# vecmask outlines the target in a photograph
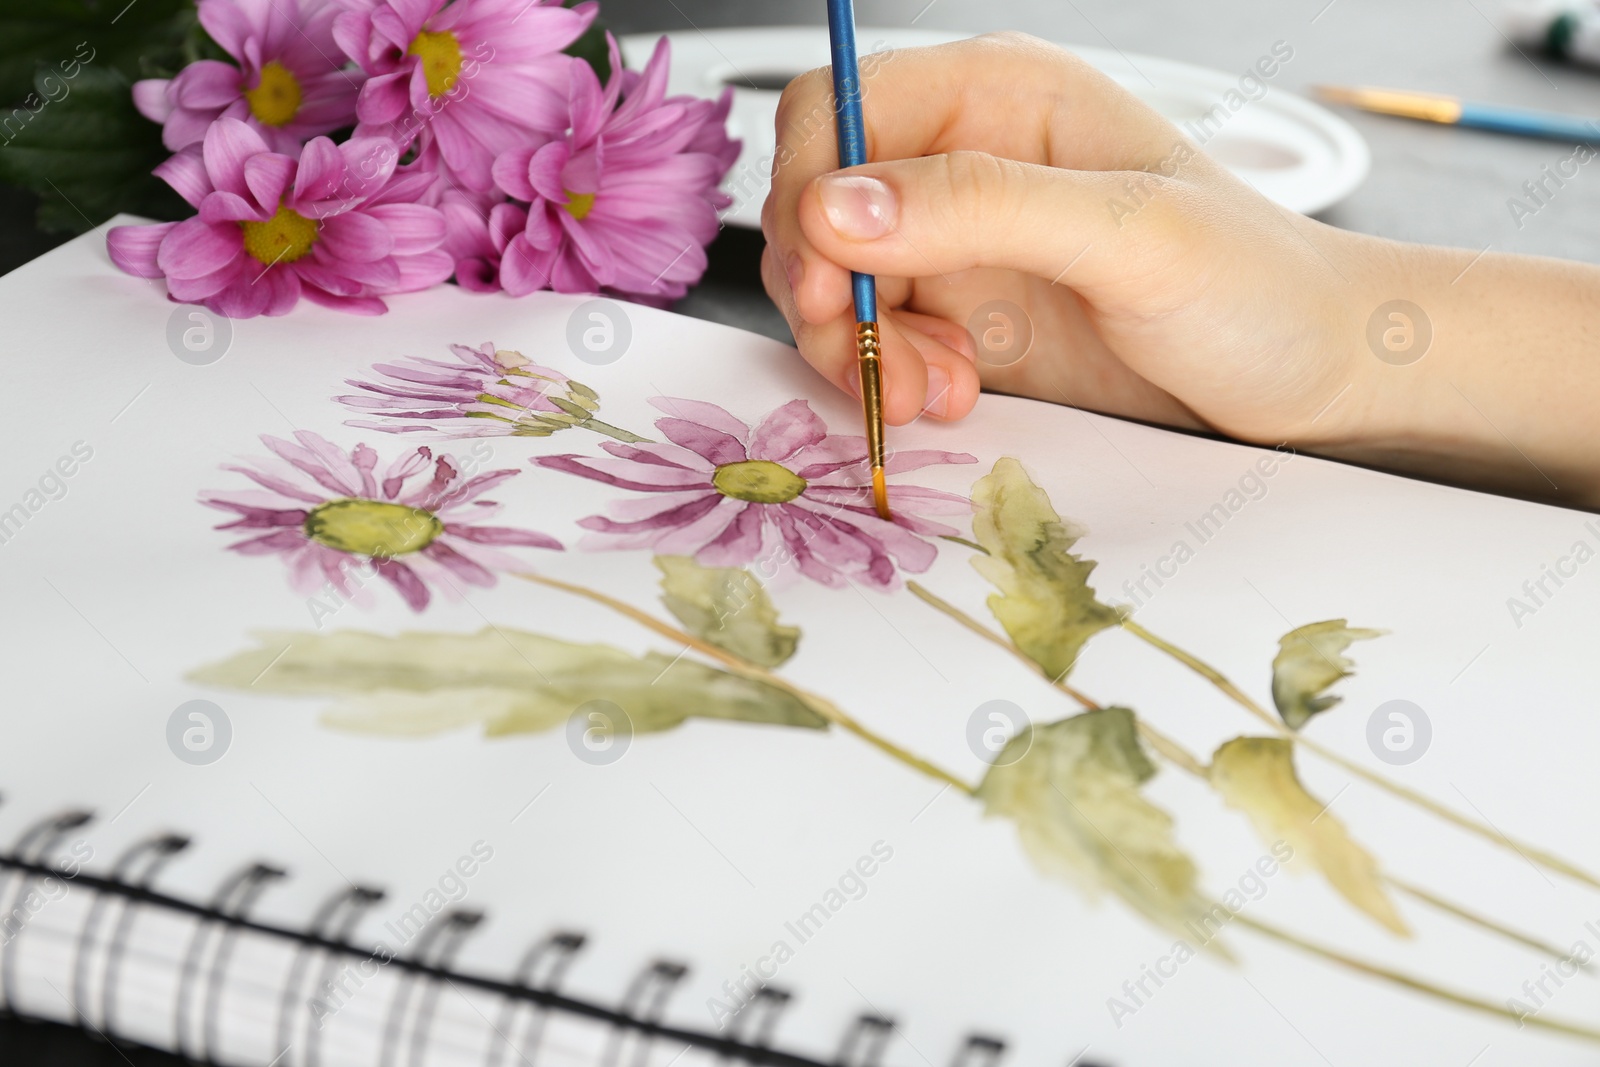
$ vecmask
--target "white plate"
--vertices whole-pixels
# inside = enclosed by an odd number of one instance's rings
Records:
[[[1351,126],[1322,107],[1267,83],[1267,93],[1231,111],[1226,101],[1229,93],[1240,94],[1242,73],[1230,73],[1159,58],[1071,44],[1071,49],[1193,136],[1200,116],[1220,106],[1204,149],[1275,202],[1298,212],[1313,213],[1338,202],[1359,186],[1369,171],[1370,155],[1364,140]],[[729,131],[744,141],[743,151],[723,187],[736,201],[723,218],[734,225],[758,229],[761,207],[770,186],[770,167],[775,148],[774,115],[782,86],[796,74],[830,62],[828,32],[823,27],[768,27],[670,33],[673,61],[669,92],[715,97],[729,84],[736,88]],[[857,31],[863,55],[890,49],[947,43],[964,35],[929,30],[862,27]],[[643,34],[620,39],[629,63],[639,66],[649,55],[658,36]],[[748,88],[751,79],[764,88]]]

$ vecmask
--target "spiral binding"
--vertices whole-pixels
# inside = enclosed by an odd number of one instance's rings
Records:
[[[378,888],[350,885],[323,902],[302,931],[276,926],[250,917],[259,897],[288,874],[267,863],[250,863],[225,880],[204,905],[164,894],[151,888],[162,868],[190,844],[185,836],[163,833],[138,841],[116,858],[105,876],[76,871],[72,884],[93,895],[73,944],[71,1010],[76,1024],[109,1039],[118,1035],[115,1002],[119,971],[133,922],[146,909],[191,916],[197,922],[184,951],[172,1027],[172,1051],[210,1065],[219,1046],[220,1008],[234,944],[246,932],[294,946],[290,969],[277,1003],[276,1038],[279,1049],[299,1048],[306,1067],[320,1064],[318,1030],[296,1005],[305,1003],[307,992],[328,988],[339,968],[376,958],[351,940],[364,915],[385,896]],[[846,1031],[833,1064],[771,1046],[771,1040],[792,994],[769,986],[758,989],[721,1034],[670,1025],[662,1020],[670,997],[689,972],[681,962],[653,960],[632,980],[616,1008],[561,993],[562,979],[587,940],[581,933],[557,930],[528,949],[509,981],[456,971],[453,964],[464,943],[483,922],[483,913],[455,909],[439,914],[423,929],[409,952],[385,961],[401,974],[386,1013],[378,1067],[420,1067],[425,1062],[435,1007],[447,983],[493,994],[501,1000],[495,1030],[504,1037],[521,1029],[523,1062],[534,1063],[546,1021],[560,1013],[608,1024],[609,1034],[599,1067],[647,1067],[652,1042],[663,1040],[712,1052],[721,1064],[760,1067],[879,1067],[896,1025],[878,1014],[861,1015]],[[91,813],[73,810],[35,822],[0,859],[0,925],[10,938],[0,938],[0,1014],[16,1013],[16,945],[28,925],[8,926],[32,887],[65,874],[52,860],[70,833],[91,821]],[[1006,1045],[996,1038],[972,1034],[953,1059],[950,1067],[997,1067]],[[484,1067],[503,1067],[506,1040],[486,1052]],[[96,953],[100,963],[98,1012],[89,1010]],[[110,936],[99,936],[110,920]]]

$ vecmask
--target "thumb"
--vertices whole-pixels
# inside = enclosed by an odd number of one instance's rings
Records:
[[[804,234],[822,256],[845,268],[890,277],[930,277],[981,267],[1015,270],[1085,290],[1139,281],[1161,262],[1170,263],[1197,198],[1197,191],[1181,178],[1140,171],[1075,171],[1007,159],[979,152],[959,152],[870,164],[817,177],[803,192],[799,207]],[[1201,162],[1198,150],[1191,150],[1194,164]]]

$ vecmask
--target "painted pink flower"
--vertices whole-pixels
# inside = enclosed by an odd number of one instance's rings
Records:
[[[333,40],[332,26],[337,10],[324,0],[200,0],[197,17],[206,31],[238,64],[206,59],[188,65],[172,79],[146,79],[133,84],[133,99],[141,114],[163,125],[163,142],[171,152],[202,141],[211,122],[224,116],[249,122],[275,151],[294,156],[305,139],[354,124],[356,100],[364,75],[345,69],[348,61]]]
[[[519,473],[514,469],[493,470],[467,478],[447,456],[435,457],[426,446],[402,453],[379,474],[377,452],[363,444],[347,452],[315,433],[299,431],[294,442],[267,436],[260,438],[274,456],[223,469],[247,476],[258,488],[202,493],[200,503],[238,516],[216,529],[251,531],[250,536],[228,547],[244,555],[279,555],[288,567],[291,589],[309,596],[329,585],[345,599],[363,599],[359,580],[373,570],[392,586],[415,612],[424,610],[434,590],[456,597],[458,582],[486,588],[496,583],[495,571],[515,571],[523,565],[502,548],[514,546],[561,550],[560,542],[540,532],[484,524],[500,507],[479,497]]]
[[[423,156],[436,155],[463,186],[474,191],[489,190],[494,156],[506,146],[528,140],[529,132],[553,133],[566,127],[567,84],[574,68],[588,65],[563,53],[594,21],[598,5],[588,2],[568,10],[554,0],[343,0],[344,10],[336,17],[333,33],[342,48],[369,76],[356,105],[361,124],[406,146],[420,135]]]
[[[623,71],[613,43],[613,74],[605,87],[585,64],[571,72],[570,128],[565,135],[546,144],[515,147],[498,156],[493,171],[496,184],[514,199],[530,203],[525,230],[511,239],[500,263],[500,281],[507,292],[517,296],[546,287],[561,292],[614,291],[665,300],[680,298],[706,269],[705,247],[719,230],[717,210],[729,202],[717,188],[738,150],[722,129],[728,102],[664,96],[671,52],[664,37],[643,71],[633,76]]]
[[[357,313],[376,314],[387,310],[379,294],[415,291],[446,280],[454,263],[440,247],[445,237],[444,216],[436,209],[412,201],[429,187],[433,177],[423,172],[396,172],[393,146],[387,141],[355,140],[336,146],[326,138],[314,138],[296,158],[270,151],[260,135],[240,120],[221,118],[206,133],[203,148],[192,146],[163,163],[155,172],[199,211],[183,222],[112,228],[107,245],[114,264],[132,275],[165,279],[172,300],[201,304],[231,318],[286,314],[301,298]]]
[[[959,532],[925,516],[970,512],[966,498],[930,488],[890,483],[889,498],[896,522],[883,521],[874,512],[864,438],[831,434],[803,399],[784,404],[752,428],[717,405],[689,400],[656,397],[651,404],[669,414],[655,424],[670,443],[602,444],[609,457],[562,455],[533,458],[532,463],[649,495],[615,504],[611,516],[586,517],[579,525],[595,532],[583,546],[604,549],[649,549],[658,554],[690,554],[706,566],[740,566],[775,557],[792,561],[801,574],[833,588],[855,579],[885,590],[897,586],[899,570],[920,573],[932,565],[938,551],[927,539]],[[886,466],[891,474],[933,465],[976,462],[972,455],[933,450],[895,452]]]
[[[355,411],[372,412],[378,419],[349,421],[350,426],[392,433],[429,433],[452,438],[500,436],[545,436],[573,426],[581,426],[628,442],[642,439],[593,419],[600,403],[594,391],[553,369],[535,364],[517,351],[497,349],[488,341],[475,349],[460,344],[450,346],[455,362],[407,356],[400,362],[375,364],[373,370],[380,380],[349,379],[346,383],[365,392],[336,398]]]

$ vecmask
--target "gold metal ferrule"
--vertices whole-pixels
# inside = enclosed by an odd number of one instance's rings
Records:
[[[860,321],[857,325],[857,353],[869,459],[873,468],[881,468],[885,461],[883,398],[881,368],[881,353],[877,323]]]

